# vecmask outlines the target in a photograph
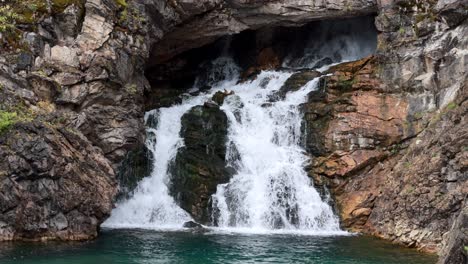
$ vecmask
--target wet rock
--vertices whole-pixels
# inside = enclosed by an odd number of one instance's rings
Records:
[[[193,221],[188,221],[187,223],[186,221],[183,225],[184,228],[197,229],[202,229],[203,227],[202,225],[197,223]]]
[[[334,75],[325,77],[323,94],[315,98],[311,96],[309,102],[304,105],[305,116],[306,144],[308,151],[315,156],[310,173],[318,186],[325,184],[334,196],[343,226],[349,229],[372,234],[429,251],[437,251],[441,242],[452,220],[447,210],[459,211],[467,181],[462,175],[464,165],[461,161],[465,151],[452,145],[465,141],[464,129],[459,125],[467,104],[460,106],[452,106],[452,111],[444,110],[445,119],[428,126],[421,118],[415,118],[417,106],[422,103],[414,100],[412,96],[405,96],[384,91],[376,67],[375,59],[366,58],[359,61],[341,64],[333,67],[327,72]],[[449,149],[453,156],[447,158],[448,153],[440,149],[442,144]],[[439,130],[443,127],[451,129]]]
[[[233,95],[234,93],[233,91],[229,91],[226,90],[222,91],[218,91],[213,95],[212,100],[220,106],[222,106],[226,97],[230,95]]]
[[[166,61],[187,50],[203,46],[224,35],[228,35],[251,29],[258,29],[270,25],[284,26],[301,25],[314,20],[355,16],[371,14],[377,11],[377,7],[374,1],[361,0],[347,1],[330,1],[320,4],[297,1],[279,1],[269,2],[247,1],[234,1],[224,4],[219,1],[205,0],[196,3],[199,8],[193,9],[193,5],[178,4],[164,9],[155,5],[150,7],[152,13],[160,14],[163,19],[158,21],[154,21],[154,25],[161,24],[163,29],[175,24],[180,25],[164,37],[154,48],[152,52],[153,60],[161,62]],[[194,15],[198,15],[196,20],[190,20]]]
[[[206,108],[210,108],[219,109],[219,105],[215,102],[210,100],[208,101],[206,101],[203,106]]]
[[[250,67],[244,72],[242,74],[242,80],[245,81],[249,80],[254,79],[254,77],[258,75],[261,71],[268,70],[278,69],[279,68],[281,64],[280,59],[273,49],[274,48],[268,47],[263,49],[258,53],[254,65]]]
[[[227,165],[225,160],[226,152],[227,128],[227,115],[218,107],[195,106],[182,117],[182,125],[181,136],[184,140],[185,146],[179,149],[178,153],[170,167],[169,171],[171,176],[170,192],[175,198],[179,205],[185,210],[198,222],[204,224],[209,224],[211,215],[209,206],[211,197],[216,191],[217,185],[228,181],[233,172]]]
[[[272,99],[274,100],[278,100],[284,98],[288,92],[297,91],[309,82],[315,78],[319,77],[323,74],[319,72],[314,70],[305,70],[307,71],[302,71],[294,74],[290,77],[273,97]]]
[[[118,200],[129,198],[142,179],[151,175],[153,161],[153,157],[151,152],[144,146],[140,146],[140,147],[128,153],[122,162],[117,171],[117,180],[119,184],[119,189],[116,198]]]

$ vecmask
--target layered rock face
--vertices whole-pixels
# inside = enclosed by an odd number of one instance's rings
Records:
[[[315,155],[311,170],[311,175],[317,184],[328,186],[334,195],[344,226],[353,230],[371,233],[397,242],[431,251],[439,250],[442,241],[461,211],[467,189],[466,165],[463,160],[467,153],[463,146],[466,139],[465,103],[454,102],[437,112],[410,112],[419,105],[411,100],[416,94],[389,93],[379,89],[381,82],[375,70],[379,62],[374,58],[367,58],[360,61],[337,66],[329,70],[335,74],[328,78],[322,91],[311,95],[311,100],[305,105],[308,149]],[[460,93],[460,98],[466,98],[466,92]]]
[[[338,66],[329,70],[335,74],[326,79],[326,84],[318,94],[314,95],[306,106],[307,141],[309,150],[315,157],[310,173],[318,185],[326,184],[335,196],[344,227],[380,236],[396,242],[434,252],[444,248],[443,254],[450,252],[451,257],[440,258],[442,263],[458,263],[467,256],[461,244],[467,241],[465,233],[466,223],[460,224],[466,204],[468,181],[466,158],[466,108],[467,88],[466,59],[467,41],[466,4],[461,1],[446,2],[382,1],[379,7],[381,11],[376,20],[376,25],[382,32],[379,36],[379,45],[376,57]]]
[[[11,1],[10,9],[20,14],[17,28],[1,33],[0,78],[1,155],[0,168],[2,194],[0,199],[1,215],[0,240],[23,239],[33,240],[48,239],[79,240],[96,237],[99,226],[110,214],[118,187],[115,178],[115,172],[125,154],[143,141],[143,105],[142,96],[146,81],[143,75],[144,59],[147,55],[143,22],[136,16],[138,9],[127,10],[132,16],[119,22],[119,17],[125,10],[114,1],[91,0],[87,1],[38,1],[33,11],[22,1]]]
[[[64,128],[56,128],[42,122],[32,122],[25,124],[17,124],[0,139],[0,159],[5,162],[0,163],[0,224],[0,240],[46,240],[50,239],[77,240],[89,239],[97,236],[97,227],[109,215],[116,189],[116,183],[111,165],[100,150],[92,145],[87,139],[77,132]]]

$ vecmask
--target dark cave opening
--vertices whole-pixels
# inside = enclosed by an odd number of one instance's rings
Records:
[[[225,36],[208,45],[187,51],[167,61],[160,63],[151,63],[144,73],[152,86],[145,96],[146,100],[145,105],[146,110],[169,106],[180,101],[180,95],[193,87],[197,79],[203,79],[209,67],[213,67],[210,63],[215,59],[223,56],[232,58],[242,71],[242,79],[247,79],[262,70],[275,69],[295,70],[319,68],[327,64],[356,59],[364,57],[374,53],[377,45],[377,29],[375,28],[373,15],[354,18],[331,20],[314,21],[300,27],[290,27],[276,26],[244,31],[238,34]]]

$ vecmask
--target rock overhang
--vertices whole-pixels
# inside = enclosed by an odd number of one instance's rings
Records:
[[[185,0],[183,1],[175,1],[164,8],[158,7],[149,8],[148,12],[153,19],[153,23],[158,23],[165,12],[170,12],[172,19],[179,22],[176,26],[171,27],[170,33],[164,35],[160,40],[153,43],[148,62],[148,66],[152,66],[158,63],[163,63],[188,50],[198,48],[211,43],[224,36],[236,34],[246,30],[256,30],[267,27],[299,27],[313,21],[321,20],[340,19],[371,15],[376,15],[378,11],[377,0],[360,0],[346,1],[342,0],[324,1],[305,1],[301,0],[287,1],[277,0],[269,1],[247,0],[233,0],[227,1],[211,0],[197,1]]]

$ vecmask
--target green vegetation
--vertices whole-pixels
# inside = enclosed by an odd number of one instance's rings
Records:
[[[395,155],[399,153],[403,148],[404,147],[400,144],[394,144],[396,145],[392,145],[390,148],[390,153],[393,155]]]
[[[20,120],[17,113],[15,112],[11,112],[0,110],[0,134],[4,133],[6,131],[13,125]]]
[[[7,6],[0,7],[0,33],[10,32],[14,31],[16,22],[16,20],[20,17],[10,5],[5,5]]]
[[[404,35],[406,31],[404,27],[400,27],[399,30],[400,35]]]
[[[424,112],[418,112],[414,113],[413,117],[416,119],[420,119],[423,118],[424,114]]]
[[[127,7],[127,3],[126,0],[115,0],[118,5],[123,8],[126,8]]]
[[[442,117],[451,111],[457,109],[458,107],[458,105],[454,102],[450,102],[442,109],[432,117],[430,121],[430,125],[433,126],[439,121],[443,118]]]
[[[124,23],[128,18],[128,7],[127,9],[128,4],[127,4],[126,0],[115,0],[116,4],[120,7],[121,11],[120,15],[119,20],[120,23]]]
[[[454,102],[449,102],[451,103],[447,104],[446,109],[449,110],[453,110],[457,108],[459,106]]]
[[[138,89],[137,85],[135,84],[128,84],[125,86],[125,90],[130,94],[133,95],[137,93]]]
[[[358,82],[357,81],[355,78],[348,79],[350,80],[344,79],[346,78],[339,77],[337,85],[341,88],[347,91],[348,90],[352,90],[353,85]]]

